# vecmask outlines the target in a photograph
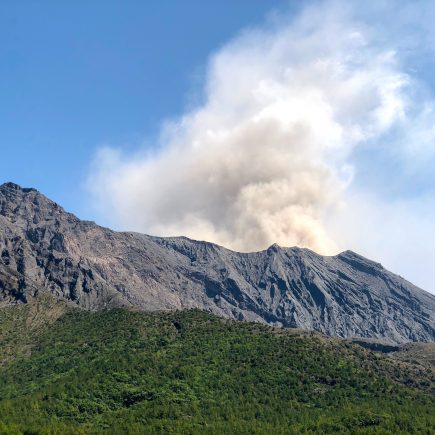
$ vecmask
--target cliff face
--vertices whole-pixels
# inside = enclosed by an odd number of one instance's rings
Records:
[[[210,243],[195,241],[183,237],[161,238],[134,233],[119,233],[79,219],[67,212],[34,189],[24,189],[10,182],[0,186],[0,304],[24,302],[41,292],[49,292],[62,299],[68,300],[84,308],[94,310],[117,306],[137,307],[146,310],[170,310],[196,307],[221,316],[242,320],[254,320],[272,324],[320,331],[329,335],[344,337],[358,336],[382,339],[395,343],[411,341],[435,341],[435,297],[385,269],[380,265],[350,251],[331,257],[324,257],[306,249],[272,246],[264,251],[253,253],[238,253]]]

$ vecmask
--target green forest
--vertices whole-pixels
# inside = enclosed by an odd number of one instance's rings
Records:
[[[121,309],[93,312],[67,308],[58,302],[42,301],[36,303],[0,309],[0,434],[88,434],[92,433],[213,434],[370,433],[376,434],[399,433],[435,434],[435,404],[432,379],[426,371],[344,341],[295,330],[282,330],[258,324],[224,320],[196,310],[165,313],[146,313]]]

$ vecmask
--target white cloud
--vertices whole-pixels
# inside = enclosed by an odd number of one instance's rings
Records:
[[[165,124],[157,151],[126,155],[109,147],[100,151],[93,166],[89,184],[104,211],[111,214],[119,227],[165,236],[180,235],[212,241],[237,250],[248,251],[262,249],[275,242],[286,246],[297,245],[309,247],[322,253],[334,253],[344,245],[354,249],[367,246],[367,255],[377,258],[378,243],[366,243],[371,236],[367,232],[361,242],[353,225],[341,218],[349,217],[346,192],[351,184],[351,175],[357,165],[352,159],[353,150],[367,143],[381,142],[394,129],[412,125],[414,119],[420,123],[417,132],[429,143],[434,135],[426,120],[432,118],[410,102],[419,85],[401,63],[395,44],[381,43],[376,30],[358,20],[350,7],[342,8],[345,3],[333,2],[306,8],[299,17],[245,32],[211,57],[204,84],[204,104]],[[365,208],[365,192],[350,201],[377,219],[378,206]],[[416,222],[404,219],[410,225]]]

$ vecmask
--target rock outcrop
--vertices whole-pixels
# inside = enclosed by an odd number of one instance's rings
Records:
[[[49,292],[57,297],[91,310],[122,306],[135,307],[145,310],[167,310],[197,308],[232,319],[259,321],[274,325],[320,331],[331,336],[375,338],[398,344],[413,341],[435,341],[435,297],[385,269],[381,265],[350,251],[331,257],[321,256],[307,249],[282,247],[273,245],[264,251],[252,253],[238,253],[211,243],[191,240],[183,237],[162,238],[128,232],[116,232],[99,226],[92,222],[80,220],[34,189],[25,189],[11,183],[0,186],[0,304],[23,303],[42,292]]]

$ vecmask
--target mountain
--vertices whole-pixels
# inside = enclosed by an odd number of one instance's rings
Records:
[[[307,249],[272,246],[264,251],[252,253],[238,253],[211,243],[191,240],[184,237],[161,238],[130,232],[116,232],[77,218],[34,189],[26,189],[12,183],[0,185],[0,304],[5,305],[20,303],[45,292],[89,310],[117,307],[137,307],[146,311],[191,309],[196,308],[230,319],[260,321],[271,325],[316,330],[331,336],[376,338],[392,343],[435,340],[435,297],[385,269],[381,265],[348,250],[334,257],[321,256]]]

